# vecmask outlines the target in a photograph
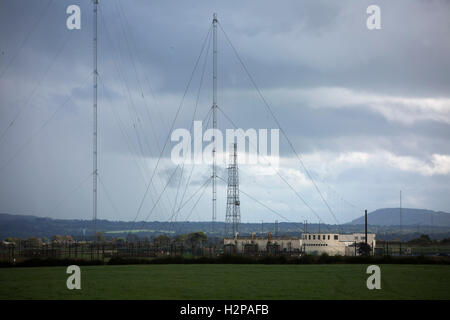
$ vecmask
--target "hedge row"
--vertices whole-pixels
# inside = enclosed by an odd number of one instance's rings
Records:
[[[15,267],[32,267],[53,266],[63,266],[76,265],[80,266],[97,265],[104,265],[104,261],[100,260],[72,259],[43,258],[42,258],[33,258],[24,260],[13,263],[10,261],[0,261],[0,268]]]
[[[113,257],[107,262],[100,260],[62,259],[49,258],[43,259],[35,258],[21,261],[16,263],[10,262],[0,261],[0,267],[29,267],[52,266],[61,266],[76,265],[80,266],[97,265],[124,265],[147,264],[450,264],[450,257],[422,256],[356,256],[329,256],[325,254],[320,256],[316,256],[308,255],[300,257],[272,256],[256,257],[235,255],[212,257],[198,257],[190,258],[179,256],[151,258]]]
[[[126,258],[120,257],[114,257],[109,260],[107,264],[112,265],[143,264],[450,264],[450,257],[405,256],[401,257],[385,256],[367,256],[369,257],[359,256],[354,257],[348,256],[330,256],[326,255],[316,256],[308,255],[300,257],[273,256],[255,257],[234,255],[236,256],[203,257],[193,258],[186,258],[181,256],[169,257],[161,257],[153,259]]]

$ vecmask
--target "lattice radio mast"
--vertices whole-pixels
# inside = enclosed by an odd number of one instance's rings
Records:
[[[213,145],[213,150],[212,181],[212,232],[216,231],[215,230],[215,224],[217,215],[216,190],[216,143],[215,134],[217,127],[217,22],[218,22],[216,12],[213,15],[213,103],[212,107],[213,121],[213,129],[214,131],[212,139]]]
[[[228,167],[228,177],[227,198],[226,219],[225,230],[225,234],[228,235],[231,231],[234,237],[239,230],[240,218],[240,211],[239,188],[239,180],[237,160],[237,144],[233,142],[232,148],[233,152],[230,156],[230,163]]]
[[[98,80],[97,63],[97,12],[98,0],[93,0],[94,7],[93,12],[93,25],[94,29],[93,46],[93,64],[94,68],[93,77],[93,126],[93,211],[94,233],[94,241],[96,241],[97,225],[96,227],[97,213],[97,178],[98,174],[97,169],[97,84]]]

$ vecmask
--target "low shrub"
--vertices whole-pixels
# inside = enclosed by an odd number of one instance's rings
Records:
[[[63,266],[76,265],[80,266],[97,265],[102,265],[105,263],[101,260],[95,260],[73,259],[68,259],[46,258],[33,258],[24,260],[14,263],[9,261],[7,262],[0,262],[0,267],[35,267],[58,266]]]
[[[174,256],[166,256],[151,258],[125,257],[114,256],[106,263],[101,260],[66,259],[48,258],[34,258],[21,261],[14,263],[11,261],[0,261],[0,268],[17,267],[67,266],[72,265],[84,266],[93,265],[121,265],[144,264],[446,264],[450,264],[450,257],[422,256],[330,256],[326,254],[318,255],[306,255],[299,257],[277,256],[254,256],[232,255],[194,257]]]

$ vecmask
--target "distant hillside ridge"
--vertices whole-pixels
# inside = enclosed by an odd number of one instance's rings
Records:
[[[70,235],[77,240],[82,240],[92,238],[94,225],[92,220],[70,219],[58,219],[25,215],[0,213],[0,241],[10,237],[24,239],[30,237],[36,237],[49,239],[55,235]],[[153,221],[144,222],[140,221],[111,221],[100,219],[96,223],[97,231],[102,231],[107,239],[118,238],[127,238],[130,233],[139,237],[153,237],[163,234],[171,236],[199,231],[203,231],[210,237],[224,237],[225,223],[217,220],[214,233],[211,229],[211,221],[177,221],[173,222]],[[423,210],[419,216],[425,220],[414,220],[425,222],[416,224],[409,216],[407,212],[415,209],[402,209],[405,211],[403,221],[402,236],[406,241],[418,237],[423,233],[427,233],[434,239],[441,239],[450,237],[450,221],[448,212],[442,214],[429,210]],[[267,237],[270,232],[274,235],[286,236],[299,237],[303,231],[303,223],[293,222],[284,222],[280,221],[277,225],[273,222],[255,223],[240,223],[239,228],[239,235],[248,235],[255,232],[257,236]],[[377,210],[369,214],[369,232],[377,232],[377,239],[395,239],[399,233],[398,208]],[[321,223],[308,223],[307,230],[312,233],[316,232],[341,233],[364,232],[363,217],[349,223],[338,225],[333,225]],[[394,210],[389,214],[385,214],[390,218],[388,219],[378,212],[385,210]],[[429,216],[431,211],[433,218],[433,227],[429,227],[431,220]],[[446,217],[446,222],[442,223],[442,217]]]
[[[422,209],[402,208],[402,226],[415,226],[419,225],[426,226],[433,225],[431,226],[450,227],[450,213],[445,212]],[[372,212],[368,213],[368,225],[389,226],[396,226],[400,225],[400,208],[384,208],[382,209],[378,209]],[[347,224],[357,225],[364,224],[364,216],[353,220]]]

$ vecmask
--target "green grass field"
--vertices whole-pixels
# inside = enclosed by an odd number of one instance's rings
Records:
[[[366,265],[199,265],[166,265],[87,266],[81,268],[81,290],[67,290],[66,285],[66,269],[62,267],[10,268],[0,269],[0,299],[446,299],[450,299],[450,265],[380,265],[382,290],[367,290],[366,285]]]

